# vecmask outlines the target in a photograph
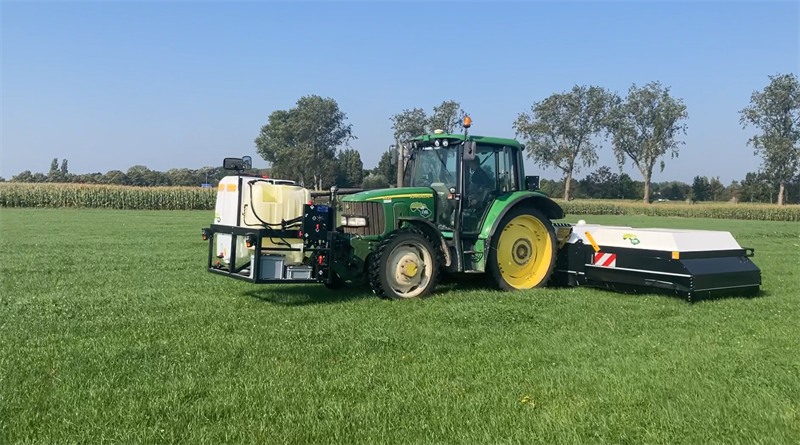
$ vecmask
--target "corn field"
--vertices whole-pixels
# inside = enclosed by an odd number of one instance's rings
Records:
[[[84,184],[51,184],[5,183],[0,185],[0,207],[53,208],[75,207],[80,208],[99,208],[137,210],[213,210],[216,198],[216,189],[209,189],[182,187],[139,187]]]
[[[676,217],[685,217],[727,219],[773,221],[800,221],[800,205],[788,205],[780,206],[769,204],[753,204],[743,203],[733,204],[725,203],[693,204],[677,203],[673,204],[665,203],[654,203],[649,205],[639,202],[588,201],[576,201],[567,202],[557,201],[567,214],[584,215],[614,215]]]
[[[140,187],[82,184],[0,183],[0,207],[53,208],[98,208],[140,210],[214,210],[217,190],[185,187]],[[588,200],[564,202],[557,200],[567,214],[580,215],[630,215],[732,219],[747,220],[800,221],[800,205],[779,206],[767,204],[738,204],[716,203],[690,205],[683,203],[657,203],[646,205],[642,203],[607,200]],[[322,205],[328,201],[324,196],[314,200]]]

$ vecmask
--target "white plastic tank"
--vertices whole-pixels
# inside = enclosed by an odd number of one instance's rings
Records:
[[[226,176],[220,182],[218,186],[217,197],[215,205],[214,223],[224,225],[236,226],[237,215],[240,211],[237,207],[238,201],[238,176]],[[221,255],[223,264],[229,264],[231,260],[230,256],[231,250],[231,240],[232,236],[228,234],[216,234],[216,255]],[[243,237],[237,239],[236,253],[236,265],[238,266],[243,264],[249,260],[252,251],[248,250]]]
[[[271,227],[278,229],[282,220],[288,221],[303,215],[303,205],[311,201],[310,191],[303,187],[295,185],[289,182],[249,177],[242,177],[242,188],[238,190],[238,176],[227,176],[220,181],[215,210],[215,224],[237,226],[237,213],[240,218],[238,226],[244,227],[262,228],[263,222],[279,225]],[[303,241],[299,238],[286,238],[282,239],[265,237],[262,241],[263,253],[284,255],[286,265],[295,265],[302,264],[305,254],[301,251],[291,252],[270,250],[269,247],[287,248],[284,241],[289,243],[292,248],[302,249]],[[217,235],[217,253],[222,254],[226,263],[230,262],[230,235]],[[237,245],[237,265],[249,260],[250,255],[254,254],[254,249],[246,247],[244,237],[239,237]],[[241,205],[239,205],[239,194],[241,194]]]
[[[243,190],[243,226],[262,226],[262,221],[271,224],[279,224],[283,220],[290,220],[302,216],[303,212],[303,206],[311,201],[310,191],[303,187],[295,185],[277,184],[263,180],[258,180]]]
[[[248,187],[246,206],[243,201],[244,216],[243,225],[252,226],[262,226],[262,221],[271,224],[280,224],[282,220],[287,221],[303,216],[303,206],[311,201],[310,191],[304,187],[288,184],[276,184],[269,181],[259,180]],[[303,241],[299,238],[281,238],[262,238],[262,246],[266,248],[263,253],[284,255],[286,265],[297,265],[303,262],[304,255],[303,251],[272,251],[267,248],[271,246],[286,248],[283,242],[288,242],[292,248],[303,248]],[[281,226],[274,226],[275,229]],[[252,194],[252,203],[250,198]]]

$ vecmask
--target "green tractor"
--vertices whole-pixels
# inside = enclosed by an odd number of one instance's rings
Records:
[[[563,212],[559,205],[538,191],[538,177],[525,175],[523,163],[523,145],[512,139],[437,132],[407,140],[408,161],[404,168],[403,187],[360,192],[342,198],[340,213],[340,229],[350,242],[336,250],[332,268],[336,275],[335,286],[341,281],[362,281],[365,277],[376,296],[395,299],[427,297],[434,287],[439,274],[488,273],[494,286],[502,290],[527,289],[545,285],[553,272],[557,249],[556,230],[550,220],[563,218]],[[466,117],[464,127],[470,127],[470,120]]]
[[[403,170],[403,187],[356,191],[338,196],[336,186],[330,190],[330,206],[313,202],[311,191],[292,182],[244,174],[250,166],[250,157],[224,159],[223,167],[238,173],[224,177],[219,186],[213,225],[202,229],[203,239],[209,241],[207,270],[215,274],[259,284],[286,283],[320,283],[332,289],[367,283],[377,296],[391,300],[429,297],[443,273],[453,278],[469,274],[485,274],[495,288],[506,291],[538,288],[552,283],[569,286],[588,286],[633,293],[664,291],[686,297],[717,294],[752,294],[760,290],[761,272],[750,260],[753,250],[740,247],[729,232],[652,229],[552,222],[564,218],[563,208],[538,190],[539,177],[525,175],[522,144],[512,139],[469,135],[470,117],[463,119],[464,134],[449,134],[438,130],[404,142],[408,158]]]

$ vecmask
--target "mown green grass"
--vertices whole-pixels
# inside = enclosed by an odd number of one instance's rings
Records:
[[[800,439],[800,285],[800,232],[797,223],[636,217],[583,217],[589,222],[632,225],[730,230],[742,245],[756,248],[755,261],[764,271],[764,296],[754,299],[727,299],[690,304],[670,297],[624,295],[584,289],[497,293],[476,286],[450,285],[426,301],[386,302],[360,291],[328,292],[324,287],[300,286],[261,287],[208,274],[203,270],[207,249],[198,229],[211,221],[208,212],[17,209],[1,209],[0,214],[0,346],[0,443],[667,443],[797,443]]]

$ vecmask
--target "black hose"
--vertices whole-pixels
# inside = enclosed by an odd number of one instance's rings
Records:
[[[283,229],[298,222],[302,221],[302,217],[295,218],[287,222],[283,218],[280,223],[268,223],[259,217],[256,212],[253,203],[253,197],[251,192],[250,194],[250,206],[253,213],[256,218],[265,226],[279,226]],[[253,183],[261,181],[266,182],[262,180],[254,180],[247,183],[252,186]]]
[[[253,203],[253,197],[251,192],[249,197],[251,210],[254,215],[267,229],[271,229],[272,226],[280,226],[284,230],[286,229],[288,224],[294,224],[302,221],[302,216],[291,220],[288,222],[283,219],[282,218],[281,223],[268,223],[259,217],[256,212]],[[278,236],[281,241],[283,241],[283,245],[291,248],[291,244],[282,237]],[[248,181],[248,185],[252,186],[255,182],[259,182],[259,180]],[[277,245],[281,245],[274,240],[272,236],[270,236],[270,241]]]

